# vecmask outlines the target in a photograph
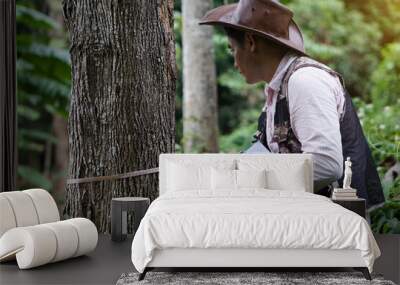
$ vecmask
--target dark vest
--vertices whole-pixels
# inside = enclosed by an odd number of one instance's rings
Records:
[[[368,143],[365,137],[357,114],[351,98],[345,88],[341,75],[324,65],[314,60],[307,57],[299,57],[290,65],[283,79],[277,101],[274,122],[274,133],[273,140],[277,142],[279,146],[279,153],[301,153],[301,144],[294,134],[290,124],[290,116],[287,98],[289,77],[296,71],[301,68],[310,66],[322,69],[334,76],[338,76],[342,83],[345,93],[345,101],[344,114],[340,121],[340,129],[342,144],[343,161],[350,156],[352,163],[352,187],[357,189],[357,193],[359,197],[366,199],[368,207],[384,202],[384,197],[381,182],[374,163]],[[269,148],[266,139],[266,112],[263,111],[258,120],[258,130],[254,137],[262,143],[268,150]],[[338,182],[341,188],[343,185],[344,171]]]

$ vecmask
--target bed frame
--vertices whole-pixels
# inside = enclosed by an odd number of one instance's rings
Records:
[[[343,250],[309,249],[248,249],[228,248],[224,249],[218,248],[203,249],[195,248],[169,248],[171,249],[155,250],[153,259],[139,276],[139,280],[143,280],[147,272],[159,268],[185,268],[196,269],[201,268],[207,271],[215,271],[212,269],[228,268],[234,271],[242,271],[258,269],[284,268],[288,269],[293,268],[352,268],[363,273],[364,277],[368,280],[372,279],[359,250]]]
[[[169,248],[155,250],[153,258],[148,264],[144,271],[139,276],[139,280],[143,280],[147,272],[156,269],[167,269],[175,268],[196,269],[200,268],[207,271],[214,271],[221,268],[229,269],[229,271],[252,271],[255,269],[288,268],[352,268],[363,273],[364,277],[368,280],[372,279],[359,250],[340,250],[318,249],[266,249],[244,248]],[[265,158],[265,154],[160,154],[159,169],[160,195],[166,191],[165,187],[166,181],[167,160],[193,160],[234,159],[246,157],[260,157]],[[313,193],[313,167],[312,156],[309,154],[267,154],[269,156],[275,156],[279,155],[280,159],[284,156],[291,160],[295,161],[302,160],[306,162],[305,167],[305,174],[308,178],[309,184],[307,191]]]

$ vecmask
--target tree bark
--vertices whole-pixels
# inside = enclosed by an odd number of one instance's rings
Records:
[[[65,20],[70,33],[72,70],[72,94],[68,126],[69,136],[69,178],[77,178],[110,175],[157,167],[159,153],[174,152],[175,142],[175,82],[176,78],[174,36],[173,31],[173,0],[64,0],[63,5]],[[94,221],[100,232],[110,232],[110,205],[112,197],[129,196],[139,196],[148,197],[152,200],[158,196],[158,174],[150,174],[127,179],[81,184],[71,184],[67,186],[67,192],[65,212],[68,217],[84,216]]]
[[[185,152],[218,152],[218,124],[217,101],[216,78],[216,71],[212,38],[213,34],[212,27],[206,26],[199,26],[198,22],[208,10],[212,9],[213,4],[213,0],[182,0],[183,34],[183,97],[183,144]]]

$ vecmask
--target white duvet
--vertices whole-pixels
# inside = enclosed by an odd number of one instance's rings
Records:
[[[167,193],[154,200],[141,222],[133,240],[132,249],[132,261],[136,269],[141,273],[152,259],[154,250],[168,248],[276,248],[327,249],[359,249],[371,273],[374,261],[380,255],[380,251],[373,236],[367,221],[356,214],[334,203],[326,197],[305,192],[268,190],[264,189],[250,189],[216,194],[195,191],[173,192]]]

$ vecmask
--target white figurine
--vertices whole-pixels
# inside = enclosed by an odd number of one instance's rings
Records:
[[[347,156],[347,160],[345,162],[345,167],[343,183],[343,189],[352,189],[351,186],[352,175],[352,171],[351,169],[352,163],[349,156],[348,158]]]

